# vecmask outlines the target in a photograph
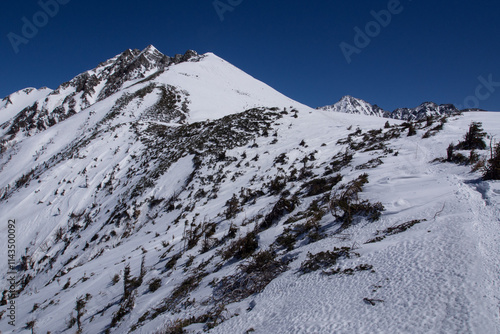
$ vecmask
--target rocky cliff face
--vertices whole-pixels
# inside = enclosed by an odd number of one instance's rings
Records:
[[[19,132],[26,135],[32,135],[56,124],[88,108],[98,102],[103,101],[127,86],[136,84],[142,80],[149,81],[167,70],[169,66],[191,61],[198,61],[202,58],[195,51],[189,50],[183,55],[178,55],[171,57],[164,55],[151,45],[143,50],[128,50],[102,63],[97,67],[81,74],[69,81],[60,85],[57,89],[47,94],[44,99],[40,99],[27,106],[6,124],[2,124],[3,134],[2,141],[12,140]]]

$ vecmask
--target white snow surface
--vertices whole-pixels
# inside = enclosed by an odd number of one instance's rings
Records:
[[[31,88],[26,88],[10,95],[4,98],[0,102],[0,124],[4,123],[18,114],[24,108],[31,105],[38,100],[42,99],[52,92],[52,90],[48,88],[44,87],[39,89]]]
[[[74,333],[77,325],[68,329],[77,297],[91,294],[81,319],[83,333],[104,333],[119,308],[123,291],[123,278],[116,284],[111,283],[115,274],[122,276],[125,265],[129,262],[133,276],[138,277],[143,256],[147,270],[142,285],[137,289],[133,309],[108,331],[112,333],[155,333],[173,321],[206,313],[212,292],[210,283],[237,272],[240,262],[223,261],[215,248],[203,253],[199,244],[187,251],[182,237],[188,227],[210,222],[216,224],[215,238],[222,239],[231,225],[238,227],[238,238],[254,229],[259,216],[268,214],[281,196],[265,193],[231,219],[225,218],[226,202],[243,188],[262,190],[274,177],[302,167],[301,158],[313,154],[315,159],[306,163],[316,175],[322,175],[334,156],[347,147],[336,143],[358,128],[364,132],[383,128],[387,119],[371,116],[336,113],[312,109],[291,100],[212,54],[208,54],[199,62],[177,64],[156,78],[155,82],[173,85],[189,92],[189,123],[217,119],[255,107],[278,107],[283,116],[275,122],[268,136],[260,135],[249,143],[227,150],[226,157],[235,158],[210,164],[207,159],[196,171],[193,152],[187,152],[169,166],[144,193],[127,203],[121,202],[157,162],[141,158],[147,154],[145,143],[137,138],[151,123],[167,131],[185,125],[156,123],[142,119],[143,112],[158,100],[155,92],[131,101],[115,118],[102,122],[121,95],[145,87],[146,83],[129,86],[120,92],[43,131],[11,143],[8,153],[0,161],[0,205],[0,251],[5,254],[4,266],[0,266],[1,289],[7,289],[7,220],[16,219],[17,263],[25,253],[33,260],[29,270],[17,272],[18,280],[30,273],[32,279],[16,300],[16,325],[11,326],[6,312],[0,319],[1,333],[28,333],[26,322],[36,320],[35,333]],[[482,181],[480,172],[471,172],[471,167],[434,161],[445,156],[448,143],[461,141],[471,121],[482,122],[486,133],[500,138],[500,113],[471,112],[449,118],[442,131],[423,140],[425,130],[419,129],[416,136],[392,139],[386,145],[398,154],[378,154],[384,164],[371,169],[359,170],[354,167],[377,157],[376,152],[354,152],[353,162],[341,171],[344,184],[365,172],[369,174],[369,182],[361,194],[362,198],[381,202],[385,208],[379,221],[360,221],[338,234],[332,213],[326,213],[319,223],[325,227],[326,238],[311,243],[299,242],[288,255],[292,257],[288,270],[278,276],[262,292],[225,306],[222,323],[207,332],[218,333],[500,333],[500,181]],[[340,260],[338,266],[343,269],[369,263],[374,270],[327,276],[318,271],[301,275],[297,270],[309,254],[344,246],[353,247],[360,256]],[[141,316],[159,306],[205,260],[207,275],[189,295],[190,302],[178,312],[165,312],[141,324]],[[309,206],[316,197],[303,197],[299,206],[259,235],[259,250],[267,250],[284,229],[286,220]],[[406,230],[374,243],[366,243],[380,231],[417,219],[423,221]],[[16,188],[16,180],[38,166],[42,171],[34,179]],[[164,271],[165,263],[175,254],[182,251],[182,256],[172,270]],[[148,290],[148,283],[152,278],[161,278],[161,287],[153,293]],[[118,223],[111,217],[120,206],[127,207],[119,212],[127,223]],[[203,324],[193,324],[184,329],[193,333],[203,332]],[[286,184],[292,194],[301,189],[301,182],[296,181]],[[176,196],[174,211],[165,209],[165,201]],[[274,160],[284,152],[289,160],[280,167]],[[83,225],[86,213],[91,223],[70,233],[75,223]],[[218,195],[195,197],[201,191]],[[220,176],[220,183],[204,182]],[[59,160],[65,151],[74,154]],[[478,152],[487,158],[488,150]],[[184,183],[195,175],[188,187]],[[158,198],[162,204],[152,204]]]
[[[189,105],[190,113],[189,122],[204,121],[208,119],[217,119],[227,115],[257,107],[265,106],[270,107],[305,107],[305,106],[283,95],[264,83],[259,81],[212,53],[207,53],[201,61],[194,63],[186,62],[171,67],[156,79],[157,82],[173,85],[189,92]]]
[[[317,273],[300,276],[289,271],[271,283],[262,294],[255,297],[256,306],[252,311],[231,319],[216,328],[213,333],[243,332],[251,328],[257,333],[499,333],[499,302],[500,246],[500,181],[478,181],[478,175],[470,172],[468,168],[447,164],[433,164],[428,161],[441,156],[446,143],[458,140],[471,121],[482,121],[489,133],[498,135],[500,127],[499,115],[495,113],[469,113],[452,121],[441,136],[431,141],[404,138],[393,143],[394,147],[400,148],[400,156],[387,159],[384,165],[370,172],[370,181],[366,195],[383,202],[387,210],[379,222],[360,225],[348,231],[348,241],[340,242],[334,238],[321,241],[308,247],[301,252],[301,259],[306,252],[316,253],[336,245],[358,245],[361,257],[345,265],[351,267],[366,262],[374,265],[375,273],[362,273],[351,276],[325,277]],[[413,219],[428,219],[410,230],[374,244],[362,244],[379,230]],[[359,302],[364,298],[384,301],[374,306]]]

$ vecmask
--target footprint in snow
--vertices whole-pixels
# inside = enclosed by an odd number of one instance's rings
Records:
[[[410,205],[411,204],[407,201],[403,199],[399,199],[397,200],[393,203],[394,207],[406,207]]]

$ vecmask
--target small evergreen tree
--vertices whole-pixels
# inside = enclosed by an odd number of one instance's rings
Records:
[[[36,324],[36,320],[30,320],[32,321],[28,321],[25,325],[26,327],[24,328],[31,330],[31,334],[34,334],[34,329]]]
[[[486,132],[483,131],[481,122],[472,122],[469,127],[468,132],[464,136],[464,141],[459,143],[457,146],[457,149],[470,150],[475,149],[484,150],[487,146],[483,139],[486,136]]]
[[[454,146],[453,143],[450,143],[447,149],[447,161],[449,162],[453,161]]]
[[[85,307],[87,303],[87,302],[91,297],[91,295],[87,293],[85,296],[81,296],[77,298],[75,307],[74,309],[77,313],[76,320],[78,331],[79,332],[83,331],[82,330],[81,318],[86,312]]]
[[[469,159],[469,163],[472,164],[474,164],[478,162],[479,160],[479,156],[477,152],[474,149],[470,151]]]
[[[386,128],[386,129],[391,127],[389,121],[386,121],[385,126],[384,124],[384,128]]]
[[[432,126],[433,122],[433,117],[428,115],[427,117],[426,115],[426,127],[428,127]]]
[[[131,278],[130,269],[130,264],[128,264],[125,266],[124,273],[123,285],[124,291],[123,296],[123,300],[126,300],[129,296],[131,292],[129,287],[130,287]]]
[[[483,179],[488,180],[500,180],[500,143],[495,146],[492,157],[491,158],[488,162],[485,168],[485,172],[483,175]]]
[[[240,203],[238,197],[235,195],[237,194],[233,194],[232,198],[226,202],[227,209],[225,211],[225,215],[227,220],[234,218],[239,211]]]
[[[413,123],[410,123],[408,130],[408,136],[413,136],[417,134],[416,130]]]
[[[145,261],[145,256],[144,254],[141,261],[140,276],[138,280],[138,286],[142,285],[143,279],[146,274]]]
[[[156,279],[152,279],[149,283],[149,290],[150,292],[154,292],[160,288],[162,284],[162,280],[159,278],[154,278]]]

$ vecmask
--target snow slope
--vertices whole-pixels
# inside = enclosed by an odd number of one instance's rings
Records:
[[[373,265],[375,273],[361,273],[351,276],[325,277],[319,274],[298,276],[292,272],[288,272],[270,284],[264,292],[255,298],[255,307],[252,311],[231,319],[219,326],[213,333],[243,332],[252,327],[258,333],[498,333],[500,329],[498,315],[499,265],[500,219],[500,182],[478,181],[478,174],[471,174],[467,168],[446,164],[433,164],[428,161],[442,156],[446,143],[458,140],[471,121],[482,121],[489,133],[498,135],[499,123],[498,114],[470,113],[453,121],[440,137],[433,141],[420,140],[411,142],[406,138],[393,143],[394,147],[402,147],[399,156],[388,158],[384,165],[370,172],[371,183],[367,188],[367,195],[382,201],[387,210],[379,223],[363,224],[348,231],[346,239],[341,242],[333,238],[311,245],[300,253],[316,253],[336,245],[357,245],[361,258],[341,264],[347,268],[366,262]],[[409,231],[374,244],[365,244],[377,231],[413,219],[428,219]],[[362,302],[364,298],[384,300],[373,306]]]
[[[500,182],[481,180],[481,172],[471,172],[471,167],[435,160],[446,156],[446,147],[462,139],[472,121],[481,121],[486,132],[497,138],[500,134],[500,114],[471,112],[446,118],[435,117],[432,124],[414,123],[418,135],[408,137],[405,123],[382,118],[316,110],[292,101],[210,53],[194,61],[179,62],[157,71],[141,60],[133,79],[114,92],[56,123],[25,136],[18,134],[5,142],[0,157],[0,218],[16,220],[17,277],[16,325],[10,326],[5,304],[0,306],[0,332],[27,333],[26,323],[35,319],[35,333],[76,333],[79,319],[82,333],[160,333],[177,324],[189,332],[236,333],[496,333],[500,331],[499,307],[500,239],[499,218]],[[361,215],[345,226],[334,214],[330,201],[366,172],[369,182],[363,186],[358,199],[381,203],[384,208],[378,221]],[[310,255],[335,249],[348,246],[350,257],[339,256],[336,263],[308,273],[299,272]],[[7,225],[0,225],[0,247],[7,248]],[[146,51],[146,59],[166,59],[150,46]],[[0,267],[2,288],[8,290],[7,267]],[[294,233],[294,243],[285,247],[279,239]],[[237,246],[243,240],[251,240],[245,256]],[[253,266],[261,254],[271,254],[273,259]],[[85,311],[79,316],[74,306],[81,296]],[[443,125],[430,136],[423,136],[438,123]],[[99,66],[106,67],[115,65],[118,56]],[[133,65],[142,52],[131,52]],[[132,278],[124,279],[128,267]],[[486,150],[477,152],[485,158]]]
[[[27,88],[14,93],[4,98],[0,102],[0,124],[4,123],[15,116],[23,109],[27,106],[31,106],[35,102],[46,97],[52,90],[48,88],[44,87],[39,89],[31,88]]]
[[[272,107],[295,107],[303,105],[283,95],[267,85],[255,79],[212,53],[207,53],[203,59],[198,64],[183,63],[173,67],[159,76],[156,80],[162,83],[172,85],[189,92],[189,107],[190,111],[189,122],[205,121],[207,119],[217,119],[227,115],[257,107],[265,106]]]

